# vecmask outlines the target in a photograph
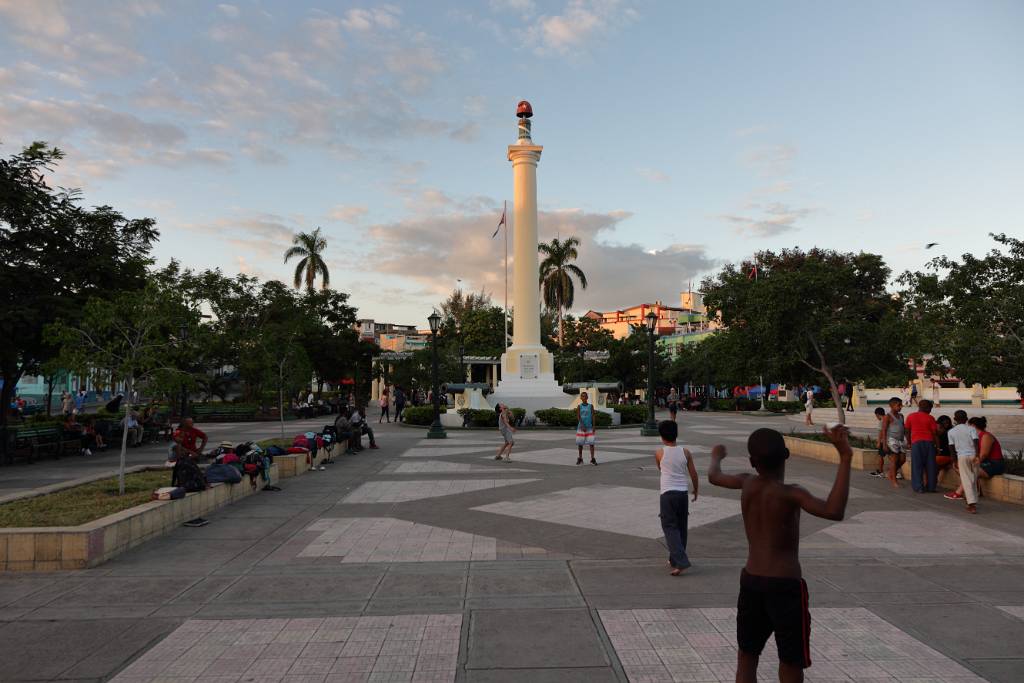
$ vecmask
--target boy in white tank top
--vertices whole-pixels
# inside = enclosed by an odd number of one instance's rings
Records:
[[[670,419],[659,423],[659,432],[664,446],[656,451],[655,458],[661,473],[660,492],[660,519],[669,552],[669,563],[671,567],[671,575],[678,576],[691,565],[686,552],[688,536],[688,493],[692,493],[692,501],[697,501],[699,479],[693,461],[691,452],[687,449],[676,445],[678,434],[678,424]]]

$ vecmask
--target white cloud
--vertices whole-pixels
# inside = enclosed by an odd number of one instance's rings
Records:
[[[353,224],[359,223],[360,221],[369,211],[368,207],[361,205],[348,205],[338,204],[329,211],[327,217],[331,219]]]
[[[637,15],[636,11],[619,0],[569,0],[560,14],[538,16],[525,30],[525,38],[538,54],[548,54],[552,53],[565,55],[585,50],[589,42],[604,34],[636,19]]]
[[[70,31],[70,25],[63,11],[62,4],[56,0],[0,0],[0,15],[4,16],[18,28],[28,33],[52,39],[64,38]]]
[[[498,12],[507,11],[516,12],[527,16],[531,14],[535,11],[536,7],[533,0],[490,0],[490,6],[493,11]]]
[[[220,12],[227,17],[234,19],[239,17],[241,13],[239,8],[234,5],[223,3],[225,4],[218,4],[217,7]]]
[[[760,211],[761,215],[755,217],[735,214],[727,214],[719,217],[734,225],[735,233],[758,237],[770,237],[799,229],[795,223],[813,213],[816,209],[806,208],[799,208],[780,203],[772,203],[762,207],[757,204],[750,204],[748,208]]]
[[[666,173],[657,169],[649,168],[637,168],[637,173],[644,178],[652,182],[661,183],[667,183],[671,181],[671,177]]]
[[[476,141],[479,137],[480,131],[480,126],[475,122],[470,122],[452,130],[448,136],[457,141],[467,143]]]
[[[776,144],[756,148],[746,152],[745,161],[748,166],[764,176],[774,176],[785,175],[791,170],[793,162],[797,158],[798,151],[795,145],[789,144]]]
[[[367,234],[373,247],[367,259],[369,266],[381,272],[410,279],[435,296],[446,294],[455,278],[461,278],[470,286],[494,292],[503,290],[504,278],[502,268],[503,240],[491,238],[501,210],[500,204],[493,202],[483,210],[469,212],[452,208],[476,202],[456,201],[440,193],[433,196],[443,211],[438,212],[425,202],[420,205],[417,217],[369,227]],[[581,239],[579,263],[591,284],[587,290],[578,289],[574,308],[578,310],[624,307],[638,302],[676,295],[687,279],[695,279],[715,265],[700,245],[675,244],[653,251],[636,244],[609,244],[604,238],[631,214],[627,212],[590,213],[576,208],[539,213],[540,239],[548,240],[559,234],[562,238],[572,235]],[[643,275],[657,273],[656,282]]]
[[[370,9],[355,8],[348,11],[342,21],[342,25],[351,32],[368,32],[378,28],[383,29],[396,29],[399,23],[398,16],[402,10],[392,6],[386,5],[380,8]]]

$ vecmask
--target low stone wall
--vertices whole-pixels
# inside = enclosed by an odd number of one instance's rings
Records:
[[[260,491],[251,487],[247,478],[238,484],[215,484],[204,491],[187,494],[183,499],[167,501],[152,501],[79,526],[69,527],[0,528],[0,570],[13,571],[52,571],[81,569],[98,565],[148,540],[166,533],[186,521],[209,513],[223,506]],[[280,475],[276,462],[271,468],[271,481],[277,481]]]
[[[839,464],[839,456],[834,446],[830,443],[798,438],[784,435],[786,445],[792,455],[810,458],[835,464]],[[853,455],[850,468],[858,470],[874,470],[878,463],[878,456],[877,451],[873,449],[853,448]]]
[[[298,454],[286,454],[274,456],[274,463],[278,470],[278,476],[283,479],[298,476],[305,473],[318,466],[322,463],[327,460],[327,454],[325,450],[319,449],[317,455],[310,464],[306,454],[302,453]],[[335,450],[339,449],[336,445]]]
[[[998,475],[988,479],[977,479],[982,495],[982,501],[986,498],[998,501],[1024,505],[1024,477],[1013,475]],[[952,490],[958,488],[961,483],[958,471],[950,467],[947,471],[941,472],[938,481],[938,486],[943,489]],[[909,482],[911,477],[911,467],[909,461],[903,465],[901,470],[905,481]]]

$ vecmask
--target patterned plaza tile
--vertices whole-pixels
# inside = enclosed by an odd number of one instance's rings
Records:
[[[112,683],[158,683],[162,681],[285,681],[297,683],[331,680],[429,681],[447,683],[455,681],[459,639],[462,623],[462,614],[421,614],[412,615],[307,619],[189,620],[116,676]],[[245,648],[245,657],[217,652],[218,648],[203,648],[211,639],[247,641],[247,634],[293,634],[299,649],[293,656],[265,657],[265,646],[251,645]],[[345,638],[328,648],[313,648],[323,640],[316,637],[322,633],[338,634],[344,632]],[[455,642],[455,651],[448,648],[438,655],[437,644]],[[394,644],[399,644],[404,654],[393,654]],[[170,659],[167,652],[176,652],[178,656]],[[310,621],[317,621],[317,626],[310,628]],[[184,644],[189,650],[179,649]]]
[[[390,481],[371,481],[364,483],[342,499],[341,503],[387,503],[402,502],[432,498],[534,482],[536,479],[465,479],[461,480],[412,480]]]
[[[833,538],[858,548],[887,550],[902,555],[989,555],[1008,552],[1017,555],[1024,553],[1024,538],[984,527],[964,519],[965,515],[930,511],[901,511],[864,511],[841,523],[833,525],[807,538],[813,541],[822,536]],[[915,529],[913,534],[893,536],[890,530],[904,526]]]
[[[1024,620],[1024,606],[998,606],[998,610],[999,609],[1019,619]]]
[[[629,681],[673,682],[678,681],[734,681],[737,655],[735,644],[735,608],[706,608],[702,609],[629,610],[599,610],[599,616]],[[938,681],[942,683],[983,683],[984,679],[863,608],[811,608],[811,633],[812,665],[806,672],[808,681]],[[778,656],[773,642],[769,641],[761,656],[757,679],[769,681],[777,678]],[[689,642],[684,646],[657,647],[650,641],[674,634]],[[881,656],[876,641],[889,643],[888,653]],[[826,644],[840,641],[842,646]]]
[[[505,559],[542,559],[556,556],[543,549],[517,545],[494,538],[387,517],[351,517],[347,518],[322,518],[309,525],[305,530],[322,532],[299,553],[298,558],[340,558],[341,563],[383,563],[406,562],[473,561]]]
[[[473,509],[499,514],[647,538],[656,538],[662,535],[658,514],[658,490],[606,485],[593,485],[480,506]],[[689,507],[689,524],[691,528],[713,523],[740,514],[740,504],[738,500],[703,495]]]
[[[469,463],[456,463],[445,461],[423,460],[412,462],[397,462],[389,464],[381,470],[381,474],[467,474],[488,473],[495,474],[501,472],[533,472],[534,470],[510,467],[508,463],[503,462],[492,465],[481,465]]]
[[[521,450],[517,448],[513,449],[511,456],[511,463],[524,462],[533,464],[556,465],[571,467],[575,466],[578,453],[576,447],[550,448],[535,450]],[[621,452],[605,450],[599,442],[597,449],[596,456],[599,463],[630,460],[652,456],[648,454]],[[589,451],[584,448],[584,459],[589,462]]]
[[[414,447],[404,452],[401,457],[441,457],[462,455],[486,452],[496,452],[498,444],[496,441],[490,445],[480,444],[482,445],[454,446],[451,445],[426,447]]]

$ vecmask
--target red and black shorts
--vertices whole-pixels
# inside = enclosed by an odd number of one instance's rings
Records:
[[[802,579],[758,576],[750,574],[743,570],[741,574],[741,587],[738,602],[737,627],[737,637],[739,649],[747,654],[760,655],[769,637],[774,632],[780,661],[806,668],[811,666],[809,600],[806,582]]]

